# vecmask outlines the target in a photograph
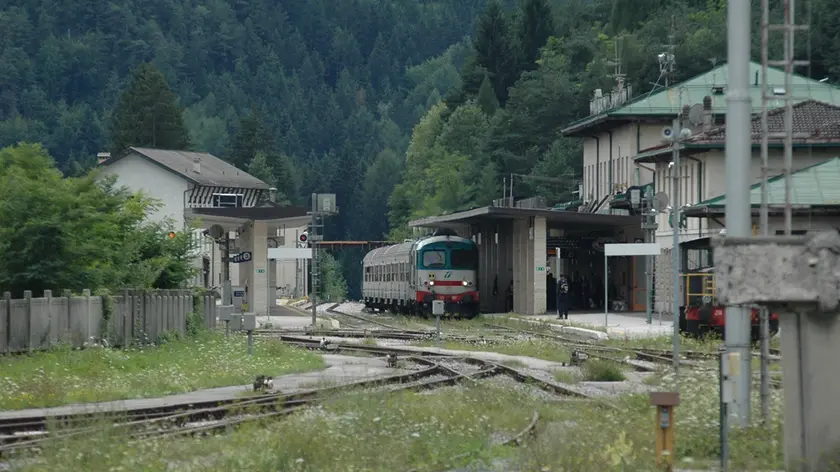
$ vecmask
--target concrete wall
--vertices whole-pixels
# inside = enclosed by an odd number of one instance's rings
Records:
[[[67,292],[62,296],[53,296],[50,290],[45,292],[43,297],[34,298],[26,291],[24,299],[12,299],[8,291],[0,301],[0,353],[6,353],[48,349],[59,344],[68,344],[75,348],[82,347],[89,343],[104,340],[111,346],[125,346],[136,343],[154,342],[165,333],[175,331],[186,334],[186,317],[193,312],[194,300],[189,291],[162,290],[141,292],[127,291],[110,298],[110,304],[86,290],[82,296],[72,296]],[[216,324],[216,304],[213,295],[205,295],[200,300],[204,316],[204,326],[212,330]]]

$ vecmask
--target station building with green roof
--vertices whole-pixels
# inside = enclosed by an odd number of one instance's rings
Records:
[[[694,207],[721,196],[725,186],[725,122],[728,67],[724,64],[689,80],[633,98],[627,89],[604,94],[597,90],[591,104],[592,115],[567,125],[562,131],[564,136],[583,138],[583,183],[579,211],[619,214],[632,213],[627,189],[636,186],[653,193],[663,191],[671,197],[674,188],[670,165],[672,151],[663,139],[663,132],[686,105],[695,107],[694,122],[689,124],[693,136],[681,148],[681,203]],[[814,167],[840,156],[840,88],[801,76],[793,76],[792,93],[795,98],[794,115],[794,171]],[[665,250],[655,263],[656,310],[669,312],[672,228],[668,213],[657,216],[656,239]],[[753,119],[753,183],[759,183],[761,177],[760,140],[760,115],[762,102],[761,65],[751,61],[750,67]],[[707,236],[723,227],[722,217],[714,213],[701,214],[685,212],[702,218],[685,218],[680,224],[680,240],[684,242]],[[778,136],[784,131],[784,103],[779,100],[769,102],[771,135]],[[782,173],[782,138],[773,136],[770,140],[769,176]],[[768,67],[768,93],[784,96],[784,71]],[[643,264],[633,264],[634,280],[643,280]],[[809,223],[796,219],[796,229],[801,230]]]

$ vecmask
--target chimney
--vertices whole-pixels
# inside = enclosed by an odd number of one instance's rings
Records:
[[[198,174],[202,173],[201,172],[201,161],[200,157],[194,157],[193,160],[193,171]]]
[[[97,155],[98,164],[101,164],[112,156],[110,154],[109,152],[99,152]]]
[[[688,105],[683,105],[681,116],[680,118],[681,122],[681,126],[684,128],[688,127],[690,121],[689,117],[690,113],[690,106]],[[680,130],[676,130],[677,133]]]
[[[712,101],[711,96],[706,95],[703,100],[703,132],[707,132],[711,131],[712,125]]]
[[[277,189],[273,187],[272,186],[269,190],[269,201],[273,203],[276,203],[276,199]]]

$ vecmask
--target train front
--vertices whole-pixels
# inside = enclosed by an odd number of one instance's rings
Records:
[[[474,318],[479,312],[479,298],[477,274],[478,266],[478,247],[472,240],[459,237],[442,236],[430,238],[421,242],[416,249],[417,281],[416,301],[425,313],[431,313],[432,300],[444,300],[445,313]]]

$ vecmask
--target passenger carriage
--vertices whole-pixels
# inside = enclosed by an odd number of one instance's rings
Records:
[[[440,230],[430,237],[375,249],[369,252],[363,260],[363,298],[367,309],[390,310],[396,313],[426,315],[430,314],[433,300],[443,300],[446,314],[473,317],[479,313],[479,298],[477,274],[478,264],[478,248],[474,241],[455,235],[452,231]]]

